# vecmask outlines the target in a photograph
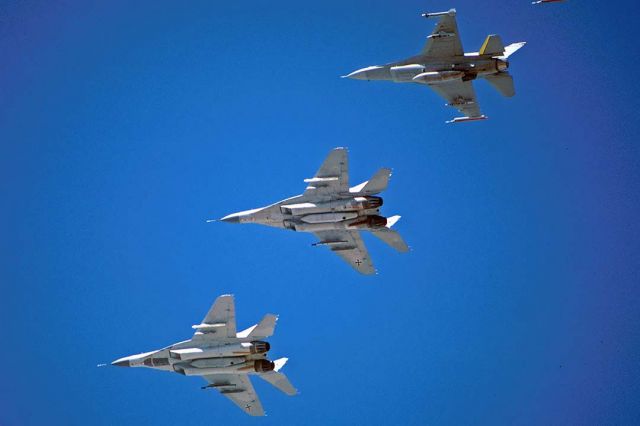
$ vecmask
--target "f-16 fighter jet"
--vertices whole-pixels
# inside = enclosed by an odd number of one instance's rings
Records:
[[[191,326],[196,330],[194,336],[189,340],[177,343],[162,349],[118,359],[112,365],[126,367],[144,367],[177,373],[188,376],[201,376],[208,384],[201,389],[216,389],[251,416],[261,416],[265,414],[260,401],[249,379],[249,375],[257,375],[288,395],[293,395],[298,392],[280,371],[288,359],[282,358],[272,361],[266,358],[271,345],[263,340],[273,334],[277,317],[267,313],[260,323],[240,332],[236,332],[236,325],[234,299],[232,295],[223,295],[218,298],[200,324]]]
[[[507,70],[509,66],[508,58],[519,49],[524,46],[525,42],[511,44],[505,47],[499,35],[488,35],[479,52],[465,53],[458,34],[455,8],[447,12],[422,14],[425,18],[440,17],[432,34],[428,36],[425,46],[419,54],[404,60],[380,66],[372,66],[355,71],[343,77],[361,80],[386,80],[401,83],[416,83],[429,86],[447,101],[447,106],[453,106],[466,116],[456,117],[446,123],[481,120],[488,118],[480,112],[472,82],[476,78],[483,77],[504,96],[511,97],[515,95],[513,79]]]
[[[303,194],[276,203],[266,207],[230,214],[220,220],[231,223],[254,223],[298,231],[314,233],[320,241],[313,246],[326,246],[362,274],[374,274],[375,270],[361,237],[358,231],[368,231],[400,252],[408,252],[408,247],[399,234],[390,228],[399,220],[401,216],[381,217],[379,210],[383,203],[383,198],[374,195],[386,190],[392,170],[385,168],[381,169],[368,181],[350,188],[347,152],[345,148],[336,148],[331,152],[313,178],[304,180],[308,185]]]

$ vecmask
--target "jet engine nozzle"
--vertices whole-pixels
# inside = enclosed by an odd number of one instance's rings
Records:
[[[261,359],[259,360],[255,360],[254,362],[254,366],[255,372],[261,373],[262,372],[266,372],[273,371],[275,368],[275,363],[271,361],[265,359]]]
[[[368,225],[373,228],[378,228],[385,227],[387,223],[387,219],[384,217],[376,215],[371,215],[373,216],[369,216],[369,218]]]
[[[351,227],[359,227],[374,228],[378,228],[385,227],[387,223],[387,218],[377,215],[369,215],[362,218],[350,224]]]
[[[268,342],[262,341],[252,341],[251,344],[250,349],[250,353],[253,354],[267,353],[270,349],[270,345]]]
[[[496,59],[496,70],[499,72],[504,72],[508,70],[509,66],[509,62],[500,59]]]
[[[364,196],[366,197],[361,197],[361,198],[365,199],[362,202],[362,208],[365,209],[376,209],[380,208],[383,204],[383,200],[381,197],[373,196]],[[361,201],[359,196],[356,200],[357,201]]]

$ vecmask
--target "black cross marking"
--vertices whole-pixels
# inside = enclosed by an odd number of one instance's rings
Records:
[[[359,259],[358,258],[355,262],[359,267],[362,263],[363,262]]]

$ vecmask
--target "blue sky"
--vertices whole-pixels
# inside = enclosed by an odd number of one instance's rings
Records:
[[[635,2],[573,1],[547,7],[530,7],[528,1],[292,2],[101,2],[0,1],[0,235],[0,330],[3,377],[0,381],[1,425],[222,424],[521,424],[636,424],[640,421],[639,382],[640,259],[638,118],[638,7]],[[313,236],[267,228],[205,223],[205,219],[266,204],[299,193],[330,149],[349,146],[353,184],[366,179],[380,166],[395,169],[382,212],[404,216],[397,226],[413,250],[402,256],[368,235],[364,237],[380,275],[360,277],[328,251],[310,247]],[[235,293],[239,327],[250,326],[269,311],[281,315],[271,354],[291,358],[284,370],[301,393],[290,399],[267,384],[253,380],[269,417],[251,419],[215,392],[200,391],[200,379],[139,369],[96,368],[96,364],[186,339],[218,294]],[[511,60],[517,97],[504,100],[484,81],[474,83],[487,121],[453,126],[443,124],[456,113],[426,87],[344,80],[337,77],[364,66],[392,61],[417,53],[435,23],[419,18],[419,12],[456,8],[464,48],[476,51],[488,33],[500,34],[505,42],[529,41]]]

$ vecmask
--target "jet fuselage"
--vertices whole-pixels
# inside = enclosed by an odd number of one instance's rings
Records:
[[[431,58],[420,55],[386,65],[366,67],[355,71],[346,76],[353,79],[364,80],[384,80],[403,83],[435,84],[455,80],[461,80],[466,81],[508,70],[509,65],[508,61],[494,58],[490,55],[483,55],[473,52],[460,56],[445,58]]]
[[[287,199],[266,207],[232,214],[221,219],[222,221],[234,223],[254,223],[302,232],[314,232],[337,229],[368,229],[385,227],[387,219],[379,215],[379,210],[383,203],[383,198],[375,196],[347,196],[340,198],[329,198],[325,200],[318,200],[316,196],[312,203],[306,195],[302,195]]]
[[[221,345],[203,345],[196,341],[192,340],[181,342],[166,348],[154,351],[121,358],[113,362],[112,365],[127,367],[143,367],[172,372],[190,376],[194,375],[201,376],[215,374],[250,374],[270,371],[274,369],[274,363],[266,359],[270,346],[268,342],[260,341],[241,341],[241,339],[232,339],[229,343]]]

